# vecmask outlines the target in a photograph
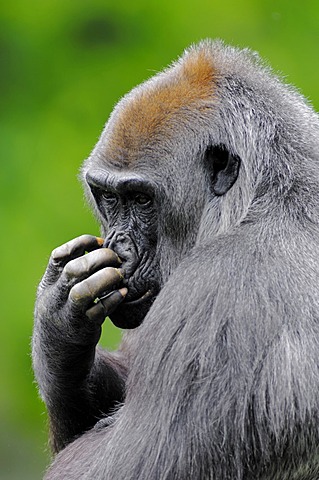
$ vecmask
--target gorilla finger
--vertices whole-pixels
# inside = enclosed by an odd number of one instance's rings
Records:
[[[102,247],[104,242],[102,238],[86,234],[78,237],[58,247],[52,252],[51,257],[53,263],[61,265],[64,265],[71,260],[80,256],[84,255],[85,252],[89,252],[97,249]]]
[[[121,304],[125,297],[128,291],[126,288],[122,288],[119,290],[113,291],[104,297],[100,298],[98,302],[92,307],[86,311],[86,316],[92,321],[101,325],[104,321],[106,317],[110,314]]]
[[[83,255],[87,251],[89,252],[102,247],[104,242],[102,238],[86,234],[76,238],[58,247],[52,251],[48,266],[41,282],[40,289],[56,282],[63,270],[63,268],[70,260]]]
[[[98,271],[86,279],[78,283],[71,288],[69,295],[69,299],[72,305],[80,309],[88,308],[89,304],[93,302],[98,297],[103,295],[107,292],[114,289],[124,278],[122,269],[107,267]]]
[[[64,269],[64,276],[66,277],[66,281],[78,280],[84,279],[88,277],[97,271],[104,267],[110,266],[111,267],[118,267],[122,263],[120,259],[115,252],[107,248],[103,248],[91,252],[78,258],[74,259],[67,263]]]

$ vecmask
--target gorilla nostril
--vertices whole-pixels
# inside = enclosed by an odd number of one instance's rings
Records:
[[[105,247],[109,248],[115,252],[123,262],[123,266],[125,269],[126,277],[129,277],[134,271],[138,263],[138,254],[137,249],[134,242],[129,233],[122,231],[112,231],[107,237],[104,244]]]
[[[107,248],[109,248],[114,250],[116,245],[119,244],[123,244],[126,240],[127,235],[125,233],[121,232],[120,233],[112,232],[107,236],[105,240],[104,245]]]
[[[122,243],[122,244],[126,242],[128,240],[124,235],[120,235],[113,241],[117,243]]]

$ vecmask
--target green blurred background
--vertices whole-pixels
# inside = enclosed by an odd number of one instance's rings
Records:
[[[38,398],[31,370],[29,346],[32,329],[32,313],[36,286],[44,270],[51,250],[58,245],[83,233],[98,234],[98,227],[85,204],[77,173],[82,160],[89,154],[115,102],[129,89],[165,66],[189,44],[205,37],[219,37],[228,42],[258,50],[276,70],[282,72],[289,82],[296,84],[315,106],[319,107],[319,70],[318,61],[319,33],[319,4],[317,0],[309,1],[280,0],[276,1],[232,0],[215,1],[162,0],[157,2],[149,0],[104,1],[100,0],[17,0],[0,4],[0,91],[1,95],[0,126],[1,172],[0,176],[1,248],[1,282],[0,363],[1,373],[0,408],[0,476],[1,480],[24,479],[40,479],[48,458],[45,408]],[[119,341],[119,331],[106,324],[102,342],[111,349]]]

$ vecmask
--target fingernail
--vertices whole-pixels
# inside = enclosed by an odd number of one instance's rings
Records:
[[[96,237],[98,245],[101,246],[103,246],[104,242],[104,239],[100,237]]]
[[[121,280],[125,279],[124,278],[124,270],[119,268],[116,268],[116,272],[117,271],[119,275]]]
[[[123,297],[125,297],[127,295],[128,291],[128,289],[126,288],[122,288],[118,290],[122,296]]]
[[[117,258],[120,264],[124,263],[123,262],[119,256],[117,254]]]

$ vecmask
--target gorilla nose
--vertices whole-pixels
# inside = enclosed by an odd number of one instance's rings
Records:
[[[109,248],[115,252],[119,256],[123,263],[122,268],[124,269],[126,278],[132,274],[136,267],[138,263],[138,254],[137,249],[134,242],[128,233],[124,231],[120,231],[116,232],[111,232],[106,238],[104,243],[104,247]]]

